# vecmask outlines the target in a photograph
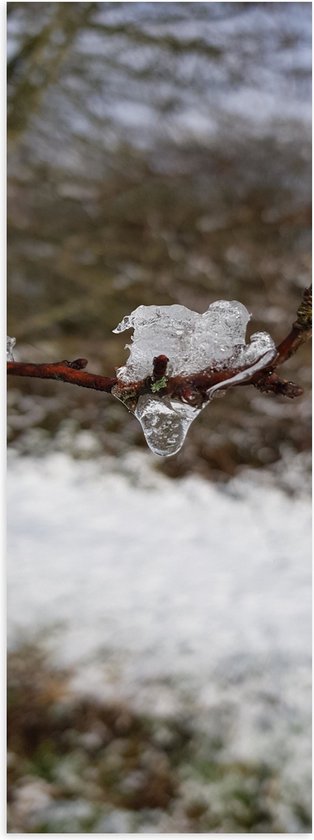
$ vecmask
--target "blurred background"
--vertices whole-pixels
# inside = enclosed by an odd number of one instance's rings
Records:
[[[60,383],[10,378],[8,395],[9,617],[9,832],[190,833],[305,832],[310,830],[310,348],[305,345],[281,372],[304,386],[304,396],[294,402],[263,395],[253,389],[236,389],[207,407],[191,428],[181,453],[163,460],[148,452],[138,421],[109,396]],[[126,359],[125,336],[112,336],[112,328],[139,304],[182,304],[202,313],[214,299],[239,299],[253,315],[250,330],[267,329],[277,342],[287,334],[310,276],[311,229],[311,3],[203,3],[17,2],[8,5],[8,334],[17,338],[16,360],[35,362],[87,357],[90,370],[110,375]]]

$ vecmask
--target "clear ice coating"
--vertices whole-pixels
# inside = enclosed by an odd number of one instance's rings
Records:
[[[7,361],[14,361],[13,350],[13,349],[16,344],[16,340],[13,336],[12,338],[8,336],[7,337]]]
[[[207,398],[201,408],[195,408],[178,400],[156,394],[146,394],[139,397],[134,413],[141,424],[147,444],[154,453],[163,456],[172,456],[181,449],[190,425],[219,389],[223,389],[234,383],[244,381],[273,360],[276,352],[275,345],[269,333],[261,332],[253,334],[248,345],[246,341],[246,329],[250,316],[245,306],[236,301],[218,301],[211,304],[205,313],[199,314],[180,305],[162,306],[140,306],[120,323],[113,332],[117,333],[133,328],[132,344],[126,346],[130,351],[126,364],[117,370],[117,376],[124,383],[136,382],[152,375],[153,358],[161,354],[168,356],[169,362],[167,369],[168,376],[193,374],[208,368],[247,368],[227,380],[212,387],[207,393]]]
[[[162,456],[170,456],[176,454],[181,448],[183,444],[190,425],[199,413],[201,409],[197,409],[181,402],[172,400],[168,397],[162,398],[147,394],[139,397],[135,411],[135,415],[141,424],[146,441],[150,449],[156,454]]]

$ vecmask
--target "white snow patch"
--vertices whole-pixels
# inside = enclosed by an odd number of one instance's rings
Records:
[[[136,704],[161,714],[175,712],[179,685],[188,693],[195,720],[205,713],[206,726],[221,727],[234,754],[278,762],[304,786],[309,762],[310,670],[310,538],[311,508],[309,498],[292,497],[251,473],[220,488],[195,477],[173,482],[155,473],[150,467],[151,457],[133,453],[120,463],[111,459],[77,462],[60,453],[39,460],[14,456],[9,461],[8,488],[9,512],[8,543],[9,567],[9,640],[11,645],[32,634],[48,634],[49,644],[57,659],[78,667],[77,688],[101,693],[101,697],[123,695]]]

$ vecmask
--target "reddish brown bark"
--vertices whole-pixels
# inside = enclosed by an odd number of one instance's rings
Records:
[[[70,362],[66,360],[57,363],[39,364],[12,362],[7,362],[7,374],[20,376],[35,377],[43,379],[53,379],[62,381],[97,390],[110,392],[112,387],[117,381],[117,377],[107,377],[87,372],[82,370],[88,365],[88,360],[80,358]]]
[[[7,362],[7,371],[9,375],[54,379],[109,393],[115,388],[115,395],[128,404],[134,403],[139,395],[157,390],[156,385],[159,381],[158,393],[171,396],[194,405],[201,405],[206,399],[207,392],[210,388],[231,378],[245,369],[207,369],[191,375],[183,376],[166,377],[168,357],[163,354],[152,359],[152,376],[133,383],[124,383],[115,376],[109,377],[86,372],[87,360],[82,357],[71,362],[66,360],[48,364],[37,364],[14,362]],[[312,296],[311,287],[305,291],[297,314],[297,318],[287,336],[277,347],[277,354],[272,362],[243,382],[231,384],[226,387],[251,384],[263,392],[278,394],[292,398],[299,396],[303,393],[302,388],[292,382],[280,379],[274,371],[280,365],[290,358],[311,335]]]

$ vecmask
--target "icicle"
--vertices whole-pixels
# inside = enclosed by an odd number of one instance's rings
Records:
[[[201,411],[178,401],[171,400],[167,397],[162,398],[148,395],[144,395],[139,398],[134,414],[141,424],[146,441],[149,447],[154,453],[161,456],[170,456],[176,454],[181,448],[183,444],[190,425]]]

